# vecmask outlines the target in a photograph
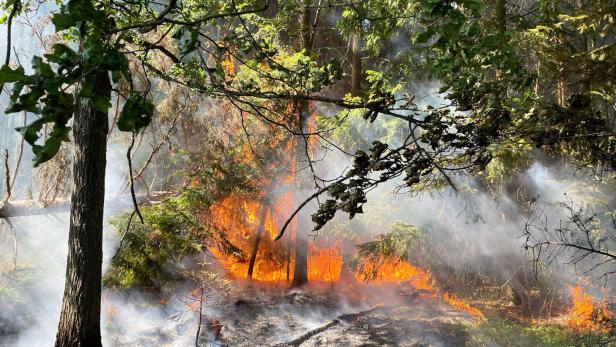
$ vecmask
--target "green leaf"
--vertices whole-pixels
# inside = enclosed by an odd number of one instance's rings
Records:
[[[79,91],[79,95],[86,98],[90,98],[94,94],[95,82],[93,78],[86,78],[81,84]]]
[[[33,152],[35,156],[33,160],[34,162],[34,166],[36,167],[45,162],[50,160],[56,155],[60,148],[62,142],[60,138],[56,137],[49,137],[42,146],[40,145],[33,145]]]
[[[11,102],[15,102],[19,96],[20,96],[21,92],[25,86],[25,83],[21,82],[15,82],[11,91],[10,100]]]
[[[154,109],[154,105],[142,95],[134,93],[129,98],[124,105],[121,113],[118,119],[117,124],[119,130],[124,131],[137,132],[149,124],[153,115]]]
[[[42,58],[38,56],[34,56],[32,59],[32,66],[35,72],[40,75],[47,78],[52,78],[56,76],[50,65],[48,63],[44,62]]]
[[[73,50],[67,46],[63,44],[54,44],[51,50],[52,52],[44,55],[47,60],[51,62],[56,63],[60,65],[65,68],[67,68],[77,63],[79,59],[79,55]]]
[[[49,117],[51,121],[55,122],[56,125],[64,126],[72,116],[75,108],[75,104],[73,96],[74,95],[64,92],[52,95],[48,95],[43,101],[44,106],[42,112],[43,116]]]
[[[3,65],[0,69],[0,84],[15,82],[23,81],[26,77],[24,74],[25,70],[22,66],[18,66],[15,70],[11,69],[8,65]]]
[[[13,113],[22,111],[26,111],[34,113],[39,113],[40,111],[37,105],[39,100],[44,94],[43,90],[39,89],[35,89],[28,93],[23,94],[16,98],[11,97],[11,102],[5,111],[7,113]]]
[[[129,66],[129,62],[127,57],[116,49],[111,49],[107,51],[105,59],[105,66],[111,71],[121,71],[128,70]]]
[[[110,107],[111,107],[111,103],[110,96],[108,95],[104,95],[94,94],[93,96],[89,98],[90,105],[95,109],[98,111],[107,113]]]
[[[33,160],[35,167],[53,158],[59,150],[63,141],[69,141],[69,136],[70,128],[60,123],[55,123],[54,127],[42,146],[35,143],[40,139],[39,133],[44,124],[53,122],[53,119],[49,117],[42,117],[23,127],[16,128],[24,137],[27,142],[32,145],[32,149],[35,156]]]
[[[179,47],[179,52],[181,57],[183,57],[195,50],[198,42],[198,30],[192,27],[182,26],[174,33],[173,37],[178,41]]]
[[[81,22],[81,18],[75,15],[66,13],[58,13],[53,15],[51,20],[55,27],[57,32],[67,29],[74,26]]]
[[[85,69],[90,69],[99,67],[104,62],[105,56],[104,57],[105,51],[101,40],[88,40],[84,46],[83,61],[83,65]]]
[[[434,34],[434,29],[430,28],[429,29],[423,32],[418,35],[417,36],[415,40],[416,43],[427,43],[429,40]]]
[[[53,15],[52,18],[52,22],[55,26],[57,31],[65,30],[66,29],[79,26],[83,21],[88,20],[94,22],[99,22],[105,18],[97,18],[99,17],[105,17],[100,15],[93,6],[91,0],[70,0],[67,4],[62,6],[61,12]]]
[[[15,128],[24,137],[25,141],[29,143],[30,145],[34,146],[36,142],[39,138],[39,132],[42,128],[45,123],[49,122],[49,119],[45,117],[42,117],[22,127]]]

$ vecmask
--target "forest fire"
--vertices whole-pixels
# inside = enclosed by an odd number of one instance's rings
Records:
[[[275,199],[258,198],[261,201],[251,201],[243,197],[233,197],[225,199],[211,208],[210,213],[217,226],[222,229],[229,242],[239,249],[244,256],[226,252],[217,247],[210,246],[210,250],[230,278],[241,281],[247,280],[267,286],[286,287],[293,282],[294,275],[295,257],[294,248],[297,226],[292,223],[289,231],[281,241],[273,241],[283,220],[290,212],[290,208],[293,204],[292,194],[286,193]],[[416,294],[430,300],[436,300],[460,312],[466,313],[478,323],[486,321],[484,313],[465,299],[441,289],[429,272],[400,257],[384,254],[378,255],[374,254],[347,257],[343,250],[352,248],[349,240],[337,238],[333,240],[313,240],[309,243],[307,260],[308,278],[312,286],[327,285],[352,301],[366,303],[375,301],[365,295],[365,288],[382,290],[394,288],[398,293],[409,293],[404,289],[412,287]],[[573,331],[605,333],[611,330],[612,314],[605,301],[598,301],[584,289],[582,285],[571,288],[572,305],[564,316],[564,324]],[[249,276],[251,260],[253,270]]]
[[[478,319],[483,319],[485,318],[482,312],[478,309],[472,306],[467,302],[463,300],[452,294],[446,293],[443,294],[443,300],[450,305],[460,310],[465,311],[475,318]]]
[[[228,242],[237,247],[244,253],[251,254],[253,237],[253,231],[258,228],[257,233],[267,232],[270,237],[260,237],[258,251],[254,261],[252,279],[261,282],[277,282],[281,280],[285,280],[286,272],[283,260],[284,256],[283,250],[272,244],[271,237],[276,232],[276,225],[272,218],[271,210],[254,202],[250,202],[237,198],[228,198],[213,207],[210,211],[216,222],[216,226],[223,231]],[[224,250],[210,246],[210,250],[227,272],[235,278],[247,278],[249,263],[247,259],[236,254],[226,254]]]
[[[253,254],[252,274],[249,274],[251,260],[236,254],[229,254],[218,248],[211,246],[210,250],[229,277],[238,280],[250,279],[255,282],[267,284],[282,285],[292,282],[295,257],[291,248],[296,236],[290,233],[280,242],[272,241],[278,230],[280,211],[285,211],[284,206],[289,206],[290,195],[285,195],[275,204],[267,206],[237,198],[229,198],[212,207],[210,211],[218,226],[222,228],[228,241],[240,249],[243,254]],[[422,295],[442,299],[445,303],[478,319],[484,319],[482,312],[464,300],[452,294],[439,291],[429,273],[396,256],[365,256],[358,260],[353,270],[348,264],[343,264],[342,239],[332,243],[312,242],[308,250],[308,278],[311,283],[326,283],[353,282],[347,288],[353,291],[356,283],[372,286],[409,284]],[[346,266],[352,276],[343,279],[342,274]]]
[[[405,261],[396,257],[390,256],[370,256],[363,259],[355,273],[356,278],[360,281],[374,283],[398,282],[409,281],[416,289],[423,290],[433,290],[432,281],[429,274]]]
[[[606,332],[611,329],[610,321],[612,317],[611,311],[607,308],[607,304],[603,301],[598,301],[591,295],[584,290],[580,284],[578,286],[571,288],[572,301],[572,305],[567,315],[567,325],[572,328],[577,330]]]
[[[338,282],[340,279],[343,261],[343,257],[340,253],[339,247],[335,246],[327,247],[319,247],[311,245],[309,248],[308,267],[308,277],[310,281],[323,282]]]
[[[0,9],[0,288],[0,346],[232,346],[236,347],[329,346],[616,346],[616,1],[582,0],[551,1],[249,0],[186,1],[94,0],[4,1]]]

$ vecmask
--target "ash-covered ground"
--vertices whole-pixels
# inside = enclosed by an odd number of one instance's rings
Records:
[[[202,317],[202,327],[199,336],[199,346],[237,346],[241,347],[286,346],[465,346],[467,338],[460,324],[471,324],[475,321],[471,316],[448,305],[440,299],[412,290],[392,292],[379,287],[363,288],[361,293],[354,292],[351,300],[347,294],[333,287],[329,289],[292,291],[256,289],[246,289],[230,297],[224,308],[210,307]],[[134,340],[113,344],[117,346],[184,346],[190,342],[194,346],[198,322],[192,321],[179,324],[165,331],[158,330]]]
[[[461,346],[465,344],[465,336],[457,335],[460,330],[451,328],[465,322],[472,323],[472,317],[449,306],[440,300],[417,293],[402,296],[397,301],[354,306],[332,294],[312,294],[305,292],[297,292],[288,294],[266,298],[245,299],[235,304],[229,311],[228,319],[224,324],[217,342],[226,346],[242,346],[246,347],[259,346]]]

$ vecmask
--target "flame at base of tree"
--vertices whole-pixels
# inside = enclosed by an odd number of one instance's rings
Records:
[[[294,242],[293,234],[289,233],[285,242],[272,241],[279,224],[274,215],[282,209],[283,203],[275,203],[269,207],[265,207],[255,202],[247,202],[241,199],[229,198],[214,206],[210,212],[226,235],[229,241],[245,253],[249,253],[254,245],[254,235],[259,226],[263,228],[263,236],[260,241],[251,279],[256,282],[277,284],[293,281],[294,255],[289,253],[288,241]],[[429,273],[396,256],[380,255],[382,256],[370,255],[361,258],[352,273],[352,278],[359,283],[377,286],[387,284],[401,284],[408,283],[425,296],[440,297],[452,307],[466,312],[478,319],[483,318],[481,311],[460,298],[448,293],[440,294]],[[308,277],[311,283],[335,283],[342,282],[343,260],[341,241],[330,245],[313,242],[309,244],[308,265]],[[246,258],[227,254],[212,245],[209,249],[230,277],[237,279],[247,279],[248,275],[249,262]],[[266,221],[259,221],[265,215]],[[287,279],[287,269],[291,270]]]

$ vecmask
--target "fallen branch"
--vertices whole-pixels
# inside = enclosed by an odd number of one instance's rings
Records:
[[[0,219],[4,219],[12,217],[38,216],[56,213],[67,212],[70,204],[68,200],[61,201],[52,203],[48,205],[44,206],[37,205],[34,201],[30,200],[25,201],[15,201],[9,202],[0,207]]]
[[[328,323],[320,327],[310,331],[291,341],[275,345],[275,347],[289,347],[293,346],[296,347],[300,345],[308,340],[312,337],[333,327],[344,322],[350,323],[351,321],[356,319],[361,316],[369,314],[384,306],[375,306],[369,309],[355,313],[348,314],[344,314],[339,316],[335,319]]]
[[[6,205],[0,206],[0,219],[4,219],[12,217],[19,217],[36,216],[68,212],[70,207],[70,202],[67,198],[66,200],[60,200],[44,205],[39,204],[33,200],[10,201]],[[132,199],[129,203],[126,198],[132,198],[126,195],[113,195],[105,197],[105,203],[107,210],[125,210],[133,206]],[[154,192],[149,195],[143,195],[137,196],[137,200],[140,205],[147,204],[153,204],[158,203],[166,196],[173,195],[169,192],[161,191],[159,192]]]

